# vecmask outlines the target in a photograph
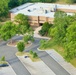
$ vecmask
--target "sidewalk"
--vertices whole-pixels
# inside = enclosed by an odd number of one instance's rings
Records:
[[[18,57],[19,59],[27,69],[31,74],[32,75],[57,75],[42,61],[34,62],[32,62],[30,58],[24,58],[24,56],[20,56]]]
[[[7,66],[9,67],[0,67],[0,75],[16,75],[14,71],[11,66]]]
[[[64,60],[63,57],[54,50],[47,50],[49,51],[45,51],[56,61],[67,71],[72,75],[76,75],[76,68],[72,65]]]
[[[34,32],[34,37],[45,39],[51,39],[48,37],[43,37],[39,35],[39,31],[41,30],[41,26],[37,28],[36,28]]]

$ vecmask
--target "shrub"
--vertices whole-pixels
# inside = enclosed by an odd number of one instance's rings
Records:
[[[1,61],[5,61],[5,56],[2,56]]]
[[[38,56],[36,52],[33,53],[33,58],[37,58]]]
[[[24,42],[18,42],[17,47],[19,52],[23,52],[25,47],[25,46]]]
[[[30,50],[30,54],[33,54],[33,52],[34,51]]]
[[[32,41],[33,43],[34,39],[33,36],[29,35],[25,35],[23,38],[24,42],[27,43],[29,42],[27,41]]]
[[[42,29],[38,32],[43,36],[48,34],[48,32],[49,28],[52,27],[52,24],[50,24],[47,22],[45,22],[42,27]]]
[[[44,30],[40,30],[39,32],[41,36],[44,36],[46,32]]]

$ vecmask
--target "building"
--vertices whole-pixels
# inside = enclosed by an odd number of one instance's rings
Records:
[[[68,16],[69,15],[74,15],[72,14],[76,12],[76,5],[63,5],[59,4],[45,3],[27,3],[25,4],[24,4],[20,6],[10,10],[10,16],[11,20],[14,20],[14,18],[17,14],[21,13],[28,16],[30,25],[35,26],[33,25],[38,26],[39,26],[43,24],[45,22],[47,22],[52,23],[54,19],[54,15],[56,10],[60,10],[66,12]]]

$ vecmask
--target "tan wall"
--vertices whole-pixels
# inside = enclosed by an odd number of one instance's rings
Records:
[[[28,16],[29,20],[34,20],[38,21],[38,16]]]
[[[52,23],[54,19],[52,18],[45,17],[41,16],[28,16],[30,25],[33,26],[39,26],[40,22],[41,23],[47,22]],[[17,16],[15,14],[11,13],[10,14],[11,21],[13,21],[15,16]]]
[[[13,13],[10,13],[10,17],[11,21],[13,21],[15,16],[17,16]]]
[[[47,22],[52,23],[54,19],[52,18],[45,17],[41,16],[27,16],[29,17],[29,21],[30,25],[35,26],[33,25],[38,26],[39,26],[40,22],[41,23]]]
[[[39,26],[40,23],[49,22],[49,23],[53,23],[54,19],[55,18],[51,18],[42,16],[28,16],[30,25],[35,26],[33,25],[38,26]],[[64,9],[56,9],[59,10],[66,12],[74,12],[72,13],[76,12],[76,10]],[[10,17],[13,22],[15,15],[16,14],[11,13],[10,12]]]
[[[76,10],[70,9],[56,9],[59,10],[70,13],[72,13],[76,12]]]

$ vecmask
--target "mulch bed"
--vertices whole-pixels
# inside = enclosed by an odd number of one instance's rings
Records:
[[[18,42],[22,40],[15,40],[11,42],[8,42],[8,46],[12,46],[16,47]],[[25,44],[25,47],[29,47],[31,44],[32,43],[29,43]]]

